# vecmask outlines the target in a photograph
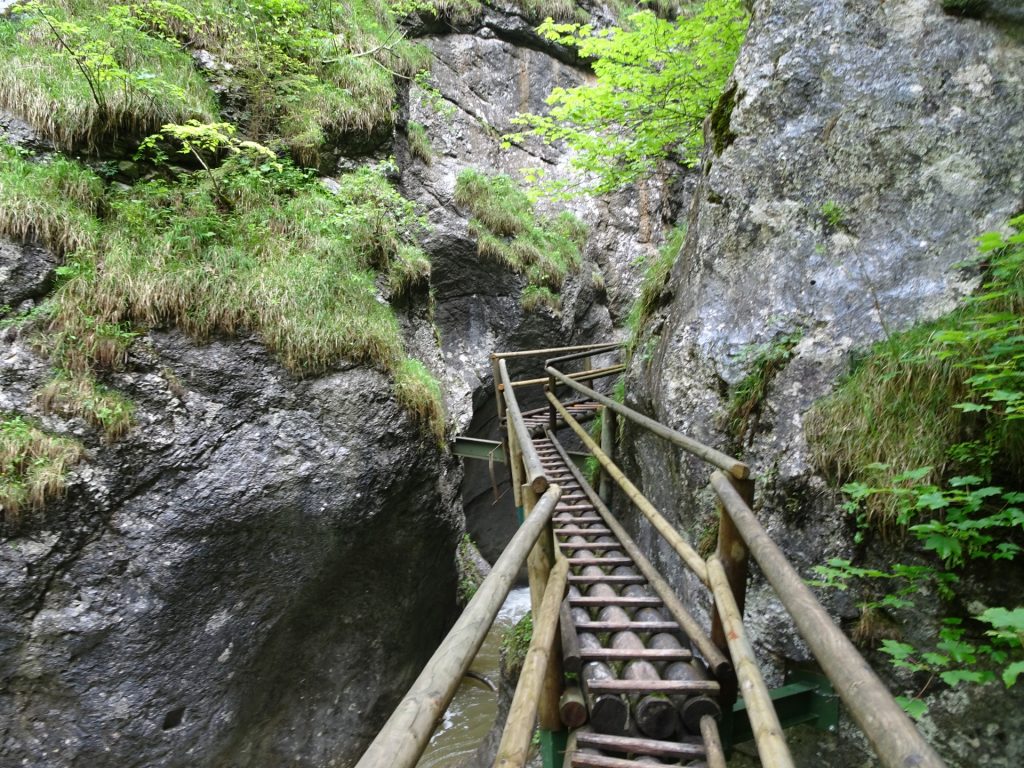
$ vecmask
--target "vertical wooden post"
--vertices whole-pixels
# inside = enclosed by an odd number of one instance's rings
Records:
[[[560,638],[556,636],[553,651],[550,656],[538,703],[538,722],[542,731],[558,731],[562,729],[559,706],[563,676]],[[531,551],[527,561],[532,610],[534,617],[538,616],[551,569],[555,562],[554,537],[550,521]],[[529,484],[524,483],[521,488],[525,515],[528,517],[536,503],[538,497]]]
[[[748,549],[738,530],[727,512],[721,499],[717,498],[716,503],[719,519],[719,528],[716,555],[722,565],[741,618],[744,609],[746,585],[748,573]],[[717,605],[712,618],[711,639],[722,652],[729,655],[729,648],[722,620]],[[754,482],[751,478],[740,480],[731,475],[723,473],[747,504],[752,508],[754,493]],[[720,702],[724,712],[731,712],[737,696],[737,691],[734,685],[723,685],[720,695]]]
[[[552,432],[556,432],[557,420],[557,411],[553,405],[549,404],[549,422],[548,427]],[[557,383],[553,375],[549,374],[546,390],[557,397],[556,389]]]
[[[614,462],[614,445],[617,423],[616,413],[609,408],[603,407],[601,417],[601,450]],[[606,506],[611,506],[613,489],[614,485],[608,472],[602,467],[600,471],[599,496]]]
[[[522,490],[523,477],[525,473],[522,462],[522,458],[515,430],[509,425],[506,431],[506,436],[508,447],[508,464],[510,472],[517,522],[521,525],[525,517]]]
[[[490,356],[497,408],[500,430],[500,423],[505,417],[505,405],[502,391],[501,390],[501,375],[497,356],[493,352]]]

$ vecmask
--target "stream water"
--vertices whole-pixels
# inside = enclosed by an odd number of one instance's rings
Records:
[[[496,710],[497,694],[479,681],[467,677],[463,679],[453,700],[416,768],[455,768],[472,755],[493,724]],[[529,588],[514,588],[509,594],[470,669],[486,677],[497,686],[500,678],[499,665],[500,646],[503,633],[518,622],[530,609]]]

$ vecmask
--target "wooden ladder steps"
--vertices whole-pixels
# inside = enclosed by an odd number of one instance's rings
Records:
[[[585,504],[580,504],[574,505],[572,504],[562,505],[560,503],[555,506],[555,514],[568,511],[591,511],[595,508],[589,503]],[[602,518],[598,517],[594,518],[599,520]]]
[[[603,519],[595,513],[590,515],[571,515],[568,517],[561,516],[566,512],[581,511],[587,511],[574,509],[566,510],[555,509],[555,523],[570,524],[579,524],[602,523]]]
[[[698,741],[686,742],[679,742],[592,733],[578,733],[576,746],[596,748],[614,752],[670,758],[701,758],[707,753],[704,744]]]
[[[639,659],[653,662],[672,661],[686,661],[692,659],[692,652],[686,649],[653,649],[603,648],[595,648],[593,649],[580,649],[579,654],[580,658],[586,661],[627,661]]]
[[[589,681],[587,685],[592,693],[614,693],[618,694],[627,693],[693,694],[700,693],[718,694],[720,689],[719,683],[714,680],[631,680],[609,679],[599,681],[595,680]]]
[[[590,542],[576,543],[559,542],[558,546],[563,549],[574,550],[619,550],[623,547],[619,541],[603,543]]]

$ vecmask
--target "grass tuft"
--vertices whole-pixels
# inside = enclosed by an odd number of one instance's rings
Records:
[[[55,412],[67,417],[79,417],[92,426],[102,431],[107,441],[112,442],[126,435],[134,423],[134,405],[123,395],[97,382],[92,376],[85,374],[58,373],[38,394],[38,401],[44,413]]]
[[[458,205],[468,208],[472,215],[469,224],[469,233],[477,239],[478,254],[494,260],[528,279],[522,298],[524,309],[529,310],[544,306],[556,311],[561,302],[558,294],[566,277],[579,266],[581,249],[588,235],[585,225],[569,212],[563,212],[555,216],[544,216],[535,212],[533,204],[507,175],[488,176],[472,168],[460,173],[456,181],[455,198]]]
[[[421,362],[412,358],[406,358],[395,368],[395,390],[397,398],[440,443],[444,441],[445,429],[445,418],[441,388],[438,382]]]
[[[664,243],[653,258],[645,259],[644,272],[639,295],[630,310],[626,323],[629,334],[628,349],[631,355],[636,349],[644,329],[662,300],[662,295],[669,278],[670,272],[678,257],[686,237],[687,230],[684,225],[672,229],[668,234]]]
[[[95,248],[98,231],[97,215],[103,195],[103,186],[100,179],[77,163],[60,157],[37,161],[23,151],[0,141],[0,210],[0,234],[19,241],[37,242],[60,255],[76,250]]]
[[[73,440],[47,434],[21,416],[9,415],[0,420],[0,508],[7,526],[16,526],[22,519],[24,512],[39,510],[49,501],[64,494],[67,469],[79,461],[83,453],[81,445]]]
[[[132,13],[132,6],[74,0],[62,3],[34,4],[0,25],[0,107],[18,115],[62,150],[95,151],[120,139],[134,139],[157,130],[161,124],[194,118],[208,120],[218,113],[214,94],[196,70],[189,55],[172,41],[146,34],[144,22]]]
[[[432,164],[433,155],[430,141],[425,128],[422,124],[414,121],[407,122],[407,130],[410,152],[428,166]]]
[[[431,264],[428,256],[419,246],[407,245],[400,245],[388,272],[388,283],[392,298],[404,298],[409,296],[418,288],[426,287],[429,283],[431,272]]]

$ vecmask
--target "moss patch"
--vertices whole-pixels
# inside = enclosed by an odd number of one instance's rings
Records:
[[[710,120],[712,139],[712,147],[715,154],[720,155],[738,136],[731,130],[730,123],[731,117],[736,101],[736,85],[732,84],[728,89],[723,92],[711,113]]]

